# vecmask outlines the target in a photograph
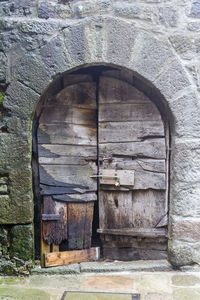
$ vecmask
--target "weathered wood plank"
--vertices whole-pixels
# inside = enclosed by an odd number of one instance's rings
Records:
[[[100,76],[100,82],[99,87],[100,85],[99,98],[99,103],[149,103],[150,101],[144,94],[128,83],[118,79],[109,77],[104,77]]]
[[[64,184],[71,184],[76,186],[85,187],[85,189],[92,190],[96,190],[97,188],[97,181],[90,177],[97,169],[97,168],[96,164],[91,162],[90,164],[84,166],[72,165],[66,166],[68,165],[40,165],[39,169],[40,171],[40,182],[47,185],[56,182],[61,186],[62,186],[62,182]]]
[[[119,235],[142,237],[154,238],[157,237],[167,237],[167,230],[165,229],[147,228],[121,228],[119,229],[98,229],[97,231],[100,233],[104,234]]]
[[[69,156],[70,157],[82,157],[88,158],[93,157],[97,157],[97,147],[95,146],[84,146],[84,147],[81,145],[61,145],[45,144],[41,144],[43,145],[38,145],[38,153],[39,157],[53,157],[58,158],[62,156],[65,157]]]
[[[83,83],[74,84],[67,87],[61,90],[56,96],[53,105],[68,105],[72,107],[87,108],[91,108],[96,109],[97,106],[96,101],[96,83],[94,82],[81,82]]]
[[[48,195],[54,195],[71,194],[76,194],[80,188],[72,187],[60,187],[44,185],[40,184],[40,186],[41,192],[40,190],[41,195],[47,196]],[[86,189],[82,190],[85,191],[85,190]]]
[[[52,198],[57,201],[66,202],[88,202],[95,201],[97,200],[97,196],[96,193],[85,193],[83,194],[73,194],[69,196],[70,195],[53,195]]]
[[[115,122],[119,121],[120,122],[125,121],[123,122],[130,121],[157,121],[161,120],[161,117],[157,109],[152,103],[146,104],[125,104],[119,103],[113,104],[107,103],[105,104],[100,104],[99,107],[99,122],[109,122],[113,121]]]
[[[165,190],[166,188],[166,178],[165,173],[157,173],[145,171],[138,171],[118,170],[114,171],[113,169],[113,175],[118,173],[118,177],[120,180],[120,185],[117,189],[121,190],[121,188],[125,186],[125,187],[129,186],[129,190],[145,190],[150,189],[161,190]],[[113,187],[113,190],[116,190],[115,183],[115,179],[111,179],[107,178],[109,179],[100,179],[100,184],[108,185],[108,184],[113,186],[108,187],[110,191]],[[101,190],[106,190],[107,186],[101,186]],[[129,172],[133,173],[132,177]],[[105,169],[105,171],[109,170],[111,169]]]
[[[100,249],[99,247],[95,247],[95,248],[86,249],[82,250],[68,251],[49,253],[45,254],[45,267],[49,267],[65,265],[72,263],[76,263],[81,262],[92,260],[99,260],[100,256]]]
[[[104,167],[109,169],[110,168],[118,170],[122,169],[139,171],[141,172],[143,171],[159,173],[165,173],[166,169],[166,163],[164,159],[163,160],[153,159],[136,159],[132,160],[132,158],[126,157],[127,158],[114,157],[113,156],[112,161],[106,160],[105,156],[104,158],[103,165]]]
[[[88,126],[69,124],[63,123],[59,123],[57,124],[40,124],[38,130],[38,144],[59,144],[63,145],[65,144],[86,145],[94,145],[94,147],[97,143],[96,136],[96,124],[93,126]]]
[[[84,245],[85,224],[86,210],[86,204],[78,203],[68,203],[68,249],[70,250],[83,249]]]
[[[157,138],[159,139],[145,140],[144,142],[116,143],[112,143],[100,144],[99,146],[100,156],[110,157],[115,156],[128,156],[142,158],[166,159],[166,156],[165,139],[163,138]]]
[[[100,228],[112,229],[115,228],[115,229],[120,228],[133,227],[133,215],[132,192],[112,191],[102,191],[102,189],[99,195],[99,206],[100,224]]]
[[[44,164],[48,164],[53,165],[51,164],[60,165],[86,165],[88,164],[90,160],[96,160],[96,157],[80,158],[82,157],[59,156],[61,157],[39,157],[38,160],[39,164],[43,165]]]
[[[94,209],[94,202],[88,202],[86,205],[86,209],[85,222],[84,229],[85,227],[84,242],[84,249],[89,249],[91,246],[92,230],[93,215]]]
[[[99,142],[102,143],[121,142],[140,141],[153,137],[159,137],[163,136],[164,138],[164,127],[162,122],[161,120],[159,121],[150,121],[142,122],[144,121],[122,122],[111,122],[99,123]]]
[[[165,191],[148,190],[144,191],[142,190],[138,190],[140,191],[134,191],[133,194],[133,227],[140,227],[144,228],[155,227],[158,223],[161,217],[165,215]]]
[[[91,125],[95,124],[96,120],[96,109],[86,109],[64,105],[61,105],[57,106],[47,106],[43,111],[40,117],[40,124],[46,124],[69,123],[79,125]]]
[[[66,204],[57,203],[53,201],[51,197],[43,197],[43,212],[46,216],[46,214],[51,215],[59,215],[59,219],[55,221],[50,220],[52,221],[47,220],[43,221],[43,238],[46,243],[50,245],[50,244],[55,243],[53,244],[59,245],[62,241],[63,240],[67,239],[67,208]]]
[[[64,87],[71,85],[78,84],[76,83],[88,82],[92,82],[93,80],[92,76],[88,74],[67,74],[65,75],[64,75],[63,79],[63,83]]]

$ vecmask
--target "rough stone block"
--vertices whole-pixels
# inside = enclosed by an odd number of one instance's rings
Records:
[[[12,257],[16,257],[25,261],[28,261],[33,259],[33,228],[32,224],[28,225],[17,225],[12,228],[10,232],[10,256]]]
[[[8,192],[7,185],[1,185],[0,183],[0,194],[5,193],[7,193]]]
[[[135,40],[137,35],[137,31],[134,25],[129,24],[128,27],[126,23],[118,20],[112,19],[109,20],[105,20],[104,26],[106,30],[107,41],[105,41],[107,50],[106,57],[107,62],[111,63],[115,63],[119,65],[128,67],[130,64],[132,54],[132,50],[135,43]],[[126,49],[126,51],[123,50]]]
[[[199,32],[200,30],[200,22],[190,22],[189,24],[188,22],[187,29],[190,31]]]
[[[45,90],[49,83],[50,83],[51,79],[49,72],[45,65],[41,60],[41,58],[34,55],[27,55],[22,58],[21,58],[17,61],[13,71],[12,77],[16,80],[18,80],[24,84],[29,87],[34,91],[41,95],[44,90]]]
[[[175,7],[161,7],[159,10],[159,19],[161,23],[162,24],[166,26],[167,27],[176,27],[177,25],[178,17],[177,15],[177,11],[173,8]]]
[[[7,73],[8,63],[6,55],[4,53],[0,52],[0,83],[6,83],[7,81]]]
[[[6,95],[4,99],[4,104],[3,102],[4,107],[8,109],[17,116],[21,118],[22,119],[26,119],[30,120],[33,113],[34,113],[36,104],[40,96],[39,94],[30,88],[24,85],[24,84],[17,81],[13,80],[9,86],[7,90]]]
[[[173,142],[175,143],[171,146],[173,146],[171,163],[172,171],[172,177],[171,179],[176,182],[181,182],[189,184],[193,184],[197,182],[198,182],[200,174],[200,148],[199,139],[190,139],[186,140],[184,139],[182,140],[180,139]]]
[[[189,187],[186,181],[185,185],[182,181],[180,183],[176,181],[175,180],[175,185],[171,186],[170,193],[170,213],[174,215],[186,217],[200,217],[200,200],[199,202],[200,189],[199,184],[195,184],[191,185],[190,183]]]
[[[47,2],[46,0],[40,0],[38,4],[38,17],[43,19],[56,18],[62,18],[64,19],[69,17],[72,15],[72,11],[69,5],[67,4],[68,5],[59,4],[57,0],[52,0]]]
[[[139,73],[139,74],[152,81],[160,72],[162,68],[173,56],[173,54],[169,48],[169,46],[158,40],[146,34],[145,35],[141,35],[137,38],[133,51],[132,68]]]
[[[141,6],[136,6],[134,2],[134,4],[122,4],[118,2],[118,3],[115,7],[115,14],[118,16],[131,19],[137,19],[149,21],[152,21],[153,16],[153,12],[151,8],[149,8]]]
[[[41,35],[39,34],[52,35],[56,32],[57,29],[58,31],[58,23],[56,22],[42,22],[36,21],[29,20],[20,22],[19,23],[18,27],[21,32],[30,34],[34,34]]]
[[[69,27],[63,30],[65,45],[66,43],[66,48],[69,53],[72,60],[72,63],[75,63],[76,65],[80,63],[80,64],[85,62],[86,46],[85,41],[84,30],[84,26],[82,23],[78,23],[78,24]],[[53,51],[55,50],[53,49],[52,49]]]
[[[190,275],[184,274],[180,274],[182,275],[174,275],[172,278],[172,284],[175,286],[181,286],[185,287],[190,286],[195,286],[196,284],[200,284],[200,278],[197,276],[189,274]]]
[[[177,35],[172,35],[170,38],[172,45],[177,53],[184,59],[192,59],[194,56],[193,49],[194,51],[194,39],[190,36],[188,36],[184,34],[175,34]]]
[[[76,2],[74,6],[74,11],[76,15],[80,18],[82,18],[88,15],[90,15],[97,12],[98,7],[96,6],[94,1],[78,1],[80,2]]]
[[[169,104],[170,109],[174,117],[175,121],[174,128],[173,127],[174,134],[178,135],[180,137],[182,137],[180,136],[192,138],[190,137],[199,137],[200,124],[199,113],[200,107],[200,103],[198,99],[196,94],[192,91],[193,92],[189,91],[186,95],[186,92],[185,95],[171,101]],[[182,82],[183,83],[179,82],[178,84],[180,88],[184,83],[184,81],[188,84],[185,77],[185,80],[183,77]],[[178,90],[178,86],[173,86],[171,87]],[[179,76],[180,78],[181,73],[177,72],[177,76]],[[165,83],[165,85],[169,86],[169,84]],[[160,80],[159,85],[162,84]]]
[[[28,17],[32,16],[32,17],[36,16],[36,11],[37,1],[35,0],[16,0],[12,1],[3,1],[3,2],[0,7],[0,15],[3,17],[9,17],[7,16],[16,17]]]
[[[168,247],[168,257],[170,262],[173,265],[178,267],[186,265],[191,265],[200,262],[200,243],[190,243],[185,241],[173,240],[169,240]]]
[[[190,14],[190,17],[199,18],[200,18],[200,0],[196,0],[194,1],[193,1]]]
[[[159,76],[154,83],[155,85],[167,99],[171,99],[176,96],[176,93],[189,86],[190,84],[186,73],[181,64],[177,61],[173,61],[170,65],[169,63],[168,69]]]
[[[176,239],[190,241],[196,241],[196,242],[200,241],[200,222],[198,219],[174,217],[172,218],[170,218],[170,234],[171,238]]]

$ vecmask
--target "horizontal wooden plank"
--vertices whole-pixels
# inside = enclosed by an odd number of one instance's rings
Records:
[[[53,104],[56,105],[67,105],[74,106],[82,108],[94,108],[94,110],[97,106],[96,101],[96,83],[94,82],[83,82],[79,83],[68,86],[60,91],[56,96]]]
[[[62,123],[59,123],[55,124],[41,124],[39,125],[37,137],[38,137],[38,144],[61,144],[61,145],[65,144],[86,145],[97,145],[97,141],[96,132],[97,132],[96,125],[95,123],[95,126],[87,126],[70,124]]]
[[[114,78],[101,76],[100,78],[99,89],[99,103],[117,103],[122,102],[122,103],[126,102],[137,103],[149,103],[150,101],[144,94],[130,84],[124,81]]]
[[[157,138],[159,139],[146,140],[142,142],[111,143],[101,144],[99,146],[99,153],[100,157],[105,156],[103,157],[122,156],[128,156],[140,158],[149,158],[160,159],[164,159],[166,158],[166,154],[165,139],[163,138]]]
[[[121,235],[129,236],[146,237],[151,237],[149,238],[158,237],[167,237],[167,230],[165,229],[144,228],[131,228],[133,229],[127,228],[123,228],[119,229],[97,229],[97,232],[100,233],[104,234]]]
[[[142,172],[143,171],[153,172],[158,173],[165,173],[166,169],[166,163],[164,159],[163,160],[153,159],[136,159],[132,160],[131,158],[125,157],[127,158],[113,157],[111,162],[110,163],[108,159],[107,161],[105,157],[104,156],[104,160],[103,164],[105,168],[120,169],[133,170]]]
[[[61,145],[45,144],[41,144],[43,145],[38,145],[38,156],[41,157],[50,157],[58,158],[63,156],[66,157],[83,157],[87,158],[92,157],[97,157],[97,147],[95,146],[84,146],[84,147],[80,145],[75,146],[73,145]]]
[[[134,185],[130,185],[125,183],[127,176],[126,178],[120,177],[120,185],[119,189],[121,190],[121,187],[125,186],[129,186],[129,190],[145,190],[150,189],[161,190],[165,190],[166,188],[166,175],[163,173],[156,173],[145,171],[131,171],[134,172]],[[114,187],[115,182],[114,180],[110,180],[107,184],[110,184],[114,186],[113,187],[111,186],[110,185],[109,190],[116,190],[115,185]],[[109,187],[107,186],[101,186],[101,190],[105,190]],[[100,181],[101,184],[106,184],[106,183],[101,180]],[[123,171],[124,170],[120,170],[116,172]]]
[[[39,120],[40,125],[41,124],[56,124],[65,123],[81,125],[92,125],[96,124],[96,110],[94,109],[86,109],[73,107],[65,105],[60,105],[58,106],[47,106],[43,111]]]
[[[43,165],[44,164],[66,165],[86,165],[88,164],[90,160],[96,160],[96,157],[92,157],[92,156],[85,159],[86,158],[76,157],[65,156],[61,156],[59,157],[39,157],[38,160],[39,164]]]
[[[107,122],[116,121],[114,122],[120,121],[118,122],[127,121],[157,121],[161,120],[161,118],[160,114],[157,109],[153,104],[122,104],[123,103],[116,104],[112,104],[109,103],[105,104],[100,104],[99,107],[99,122]]]
[[[54,195],[52,196],[53,200],[64,202],[92,202],[97,200],[97,194],[95,193],[86,193],[82,194],[76,194],[70,195],[70,196],[66,194],[67,195]]]
[[[82,166],[74,165],[41,165],[39,166],[40,178],[40,183],[48,185],[53,185],[55,181],[56,182],[58,182],[61,187],[63,183],[65,184],[69,184],[86,187],[87,189],[96,190],[97,188],[97,183],[94,179],[89,176],[96,172],[97,168],[96,164],[91,162],[87,165]]]
[[[76,188],[75,186],[73,187],[61,187],[51,186],[40,184],[40,194],[43,195],[54,195],[71,194],[77,194],[78,191],[79,193],[80,188]],[[86,189],[83,190],[83,191],[84,192]]]
[[[49,267],[65,265],[72,263],[76,263],[81,262],[92,260],[99,260],[100,256],[100,249],[99,247],[95,247],[93,248],[81,250],[68,251],[58,252],[48,253],[44,254],[45,256],[45,267]]]
[[[155,137],[159,137],[163,136],[164,138],[164,127],[162,122],[161,120],[159,121],[150,121],[142,122],[144,121],[126,122],[111,122],[99,123],[99,143],[116,142],[122,142],[139,141],[150,138]]]
[[[42,220],[45,221],[54,221],[59,220],[60,216],[59,214],[42,214]]]

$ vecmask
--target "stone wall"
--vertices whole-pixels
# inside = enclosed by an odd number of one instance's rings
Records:
[[[103,0],[0,0],[0,165],[0,273],[23,272],[33,257],[33,234],[32,230],[33,214],[33,205],[31,160],[32,120],[38,100],[52,81],[62,73],[83,65],[106,64],[116,65],[133,71],[136,77],[140,78],[150,91],[156,90],[164,102],[171,124],[171,150],[169,259],[176,266],[191,264],[200,262],[200,189],[199,185],[200,173],[200,93],[200,0],[115,0],[111,1]]]

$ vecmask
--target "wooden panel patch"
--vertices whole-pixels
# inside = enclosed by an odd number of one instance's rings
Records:
[[[45,256],[45,267],[49,267],[65,265],[72,263],[76,263],[81,262],[92,260],[98,260],[100,257],[100,249],[99,247],[95,247],[93,248],[81,250],[68,251],[58,252],[48,253],[44,254]]]
[[[108,185],[127,186],[134,186],[134,171],[132,170],[122,170],[104,169],[100,169],[100,184]]]

